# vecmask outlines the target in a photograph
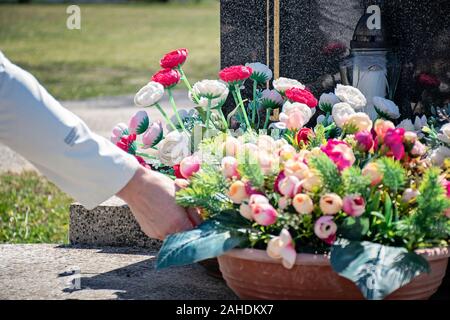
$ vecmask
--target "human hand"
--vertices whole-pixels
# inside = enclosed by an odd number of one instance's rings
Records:
[[[175,199],[176,185],[171,179],[157,172],[140,167],[129,182],[117,195],[128,204],[135,217],[144,233],[150,237],[159,239],[163,239],[170,234],[191,229],[199,222],[199,217],[195,211],[188,210],[188,212],[176,204]]]

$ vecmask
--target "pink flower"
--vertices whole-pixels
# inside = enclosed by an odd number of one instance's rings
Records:
[[[343,204],[342,200],[340,196],[334,193],[329,193],[322,196],[319,203],[321,211],[326,215],[334,215],[339,212],[342,208]]]
[[[162,69],[152,76],[151,80],[155,82],[157,82],[164,86],[164,88],[171,88],[178,84],[181,78],[181,77],[180,73],[176,70],[172,69]]]
[[[344,197],[343,202],[343,208],[342,206],[343,211],[347,213],[349,215],[354,217],[358,217],[362,215],[365,211],[365,202],[364,198],[360,195],[348,195]]]
[[[362,175],[370,177],[371,181],[371,186],[375,186],[382,182],[383,177],[383,173],[380,169],[378,164],[374,162],[370,162],[364,167],[362,171]]]
[[[142,141],[144,145],[144,148],[149,148],[154,146],[161,140],[163,133],[163,129],[161,121],[157,121],[152,124],[143,135],[142,137]]]
[[[234,137],[228,136],[225,141],[222,145],[222,151],[223,149],[225,155],[227,156],[231,156],[235,157],[241,148],[241,144],[238,139],[237,139]]]
[[[420,141],[416,141],[413,146],[410,152],[410,154],[414,157],[418,157],[423,156],[426,152],[426,146],[421,143]]]
[[[140,134],[144,133],[147,129],[149,125],[149,118],[147,113],[148,112],[140,110],[142,111],[139,111],[130,119],[129,124],[129,130],[131,134]]]
[[[294,266],[296,258],[296,252],[292,238],[288,230],[283,229],[278,237],[273,238],[269,241],[266,252],[270,258],[277,260],[281,260],[282,264],[285,268],[290,269]]]
[[[282,210],[286,209],[289,206],[290,202],[290,198],[283,196],[284,197],[280,197],[278,201],[278,208]]]
[[[249,195],[246,191],[246,186],[244,182],[240,181],[236,181],[231,184],[229,191],[229,196],[232,201],[237,204],[241,204],[243,200],[248,199]]]
[[[305,89],[297,88],[294,88],[296,87],[286,90],[285,94],[288,99],[292,102],[296,102],[304,104],[311,108],[315,108],[318,104],[318,100],[316,99],[312,93]]]
[[[337,226],[333,220],[333,216],[321,216],[315,223],[314,227],[314,231],[315,235],[326,243],[330,245],[333,244],[336,239]]]
[[[122,136],[120,140],[116,143],[117,146],[126,152],[131,154],[135,154],[136,149],[135,142],[136,138],[136,134],[129,134],[131,135],[126,135]]]
[[[238,162],[236,158],[229,156],[222,158],[221,164],[222,174],[227,178],[239,177],[239,174],[237,170],[238,166]]]
[[[244,217],[249,220],[253,220],[254,219],[253,212],[253,206],[257,204],[269,204],[269,200],[264,196],[259,194],[254,194],[250,196],[248,203],[242,203],[240,206],[240,214]]]
[[[300,187],[301,187],[300,182],[300,180],[295,176],[288,176],[283,179],[283,181],[282,179],[278,185],[280,193],[285,196],[292,198],[298,192]]]
[[[309,138],[314,136],[315,135],[313,130],[309,128],[302,128],[296,133],[295,138],[299,146],[302,141],[305,145],[308,145],[309,143]]]
[[[126,134],[128,134],[128,128],[126,124],[124,123],[119,123],[113,128],[110,139],[112,143],[117,144],[122,136]]]
[[[355,138],[358,143],[358,145],[359,149],[365,152],[369,152],[372,148],[374,145],[374,140],[371,133],[368,131],[361,131],[355,134]]]
[[[280,184],[282,180],[286,177],[286,173],[285,175],[284,171],[280,171],[280,172],[276,178],[274,182],[274,186],[273,187],[274,191],[280,194],[281,194],[280,188]]]
[[[344,170],[344,169],[352,166],[356,159],[350,146],[346,142],[335,139],[330,139],[325,146],[320,147],[323,152],[335,163],[339,170]]]
[[[445,180],[444,183],[444,187],[446,190],[446,195],[449,199],[450,197],[450,180]]]
[[[384,143],[390,150],[390,151],[396,160],[400,160],[404,157],[405,153],[405,149],[403,143],[403,138],[405,131],[403,128],[399,128],[395,129],[388,129],[385,135],[384,139]]]
[[[296,109],[292,109],[289,113],[284,112],[280,114],[279,121],[283,124],[283,128],[284,127],[291,130],[296,130],[302,128],[307,122],[307,120],[304,113]]]
[[[379,142],[383,141],[385,135],[389,129],[395,129],[395,125],[390,121],[385,120],[381,119],[377,119],[375,122],[374,126],[374,130],[378,138]]]
[[[265,226],[271,225],[275,223],[277,218],[277,211],[268,203],[258,203],[251,205],[251,207],[254,221],[260,225]]]
[[[247,79],[251,76],[253,71],[252,68],[241,65],[235,65],[237,66],[233,66],[222,69],[219,73],[220,80],[230,83],[238,83]]]
[[[181,48],[176,50],[175,50],[166,54],[160,61],[160,65],[161,67],[166,69],[167,68],[172,69],[177,67],[183,65],[187,58],[188,54],[188,50],[185,48]]]
[[[183,177],[187,179],[191,177],[192,175],[200,170],[201,162],[199,158],[197,156],[193,155],[185,158],[181,161],[180,166],[180,172]]]
[[[300,214],[311,214],[314,209],[314,205],[312,200],[309,195],[305,194],[297,194],[293,199],[292,204],[297,212]]]

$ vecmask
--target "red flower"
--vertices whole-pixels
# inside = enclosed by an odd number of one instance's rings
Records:
[[[417,80],[419,84],[426,88],[432,88],[439,87],[441,83],[439,79],[436,76],[425,73],[420,73],[417,79]]]
[[[358,145],[359,149],[365,152],[367,152],[372,149],[372,148],[374,145],[374,140],[371,132],[367,131],[361,131],[355,134],[355,139],[358,143]]]
[[[325,153],[336,165],[340,171],[344,170],[344,169],[352,166],[356,159],[350,146],[346,142],[335,139],[329,139],[327,144],[321,147],[321,151]]]
[[[278,175],[275,181],[274,180],[274,185],[273,187],[274,191],[280,194],[281,194],[279,186],[280,183],[286,176],[284,172],[285,171],[281,171]]]
[[[143,157],[135,155],[135,158],[138,160],[139,164],[148,169],[152,169],[151,168],[146,162]]]
[[[151,80],[157,82],[161,84],[166,88],[169,88],[174,86],[179,83],[181,77],[180,73],[176,70],[172,69],[162,69],[155,74],[153,75]]]
[[[188,50],[184,48],[181,48],[174,51],[167,53],[160,61],[160,66],[163,68],[167,68],[171,69],[176,68],[179,66],[183,65],[187,58],[188,54]]]
[[[391,129],[388,129],[384,138],[384,144],[389,148],[392,155],[396,160],[401,160],[405,155],[405,148],[403,144],[403,140],[405,132],[404,128],[399,128],[395,129],[389,128]]]
[[[136,139],[136,134],[129,134],[131,135],[126,135],[122,136],[118,142],[116,144],[118,147],[128,153],[134,154],[135,152],[135,147],[134,143]]]
[[[243,81],[250,77],[251,76],[253,71],[252,68],[241,65],[236,65],[238,66],[233,66],[222,69],[219,73],[219,75],[220,79],[226,82],[238,82]]]
[[[300,145],[300,142],[303,141],[303,143],[307,145],[309,142],[309,138],[310,136],[314,136],[314,133],[312,129],[305,127],[303,128],[301,128],[296,134],[295,138],[298,144]]]
[[[329,42],[324,48],[323,46],[323,53],[327,55],[340,55],[346,52],[347,48],[345,44],[339,41]]]
[[[286,90],[285,94],[288,99],[293,102],[296,102],[305,104],[309,107],[311,108],[315,108],[318,104],[318,100],[314,97],[312,93],[307,90],[298,88],[293,88]]]
[[[176,164],[178,165],[174,165],[173,168],[175,177],[179,179],[185,179],[183,175],[181,173],[180,168],[180,164]]]

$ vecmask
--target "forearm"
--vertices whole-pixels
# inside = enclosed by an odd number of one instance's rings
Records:
[[[84,122],[75,115],[60,105],[37,81],[32,75],[12,64],[0,54],[0,141],[24,156],[31,162],[45,175],[63,190],[89,208],[93,207],[120,191],[131,179],[139,166],[134,157],[125,153],[106,139],[91,132]]]

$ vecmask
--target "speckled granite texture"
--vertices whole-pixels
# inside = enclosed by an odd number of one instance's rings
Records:
[[[143,248],[119,248],[105,247],[99,248],[43,244],[27,245],[16,245],[2,244],[0,248],[0,300],[7,299],[135,299],[171,299],[180,300],[203,299],[236,299],[236,297],[222,280],[208,276],[202,267],[198,265],[171,268],[155,271],[156,250]],[[75,286],[79,283],[78,290]]]
[[[396,101],[402,109],[402,116],[411,115],[411,103],[424,100],[439,105],[450,101],[450,18],[450,1],[446,0],[325,0],[279,0],[279,51],[280,75],[299,79],[309,87],[316,94],[332,90],[336,82],[340,82],[339,63],[348,55],[349,51],[343,53],[332,48],[334,44],[341,43],[348,47],[357,23],[367,5],[376,4],[381,6],[382,16],[390,35],[391,42],[395,43],[402,66],[402,72],[396,96]],[[266,62],[269,51],[269,64],[273,69],[274,45],[274,0],[221,0],[221,67],[255,61]],[[426,73],[439,77],[442,86],[424,94],[423,88],[417,87],[416,77],[420,73]]]
[[[88,210],[79,204],[72,204],[70,208],[70,217],[69,240],[71,244],[106,246],[135,246],[159,249],[161,243],[157,240],[149,238],[141,231],[139,226],[127,205],[119,199],[114,197],[92,210]]]

